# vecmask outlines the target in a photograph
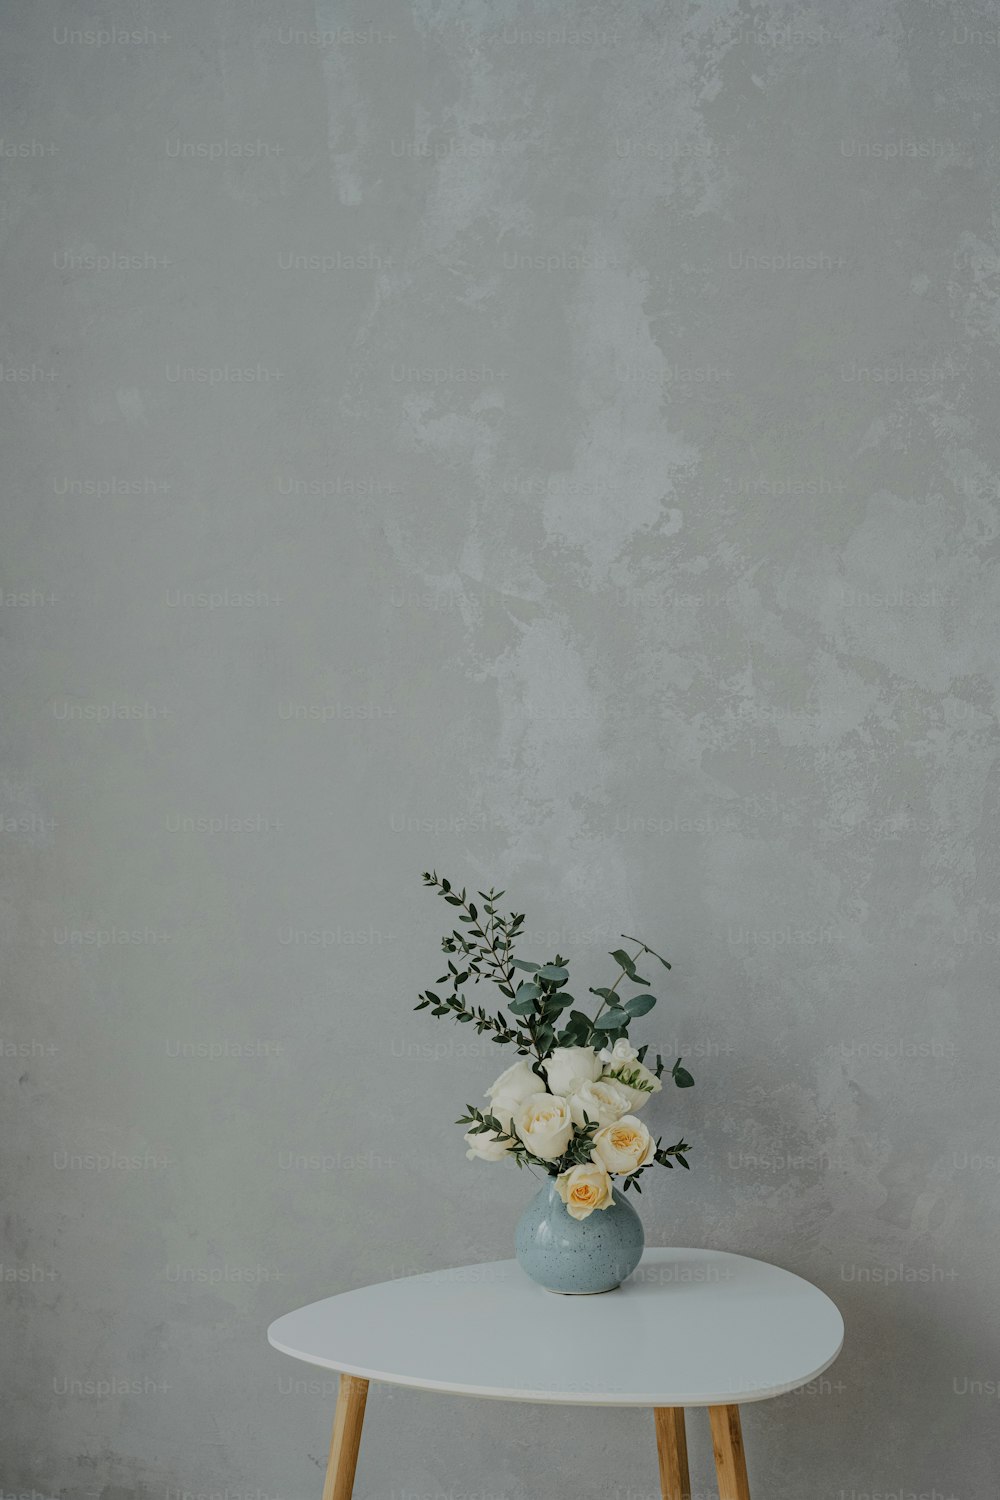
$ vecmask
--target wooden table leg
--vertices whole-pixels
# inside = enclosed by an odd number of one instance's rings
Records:
[[[663,1500],[691,1500],[684,1408],[655,1408],[654,1413],[658,1452],[661,1489]]]
[[[720,1500],[750,1500],[750,1496],[742,1437],[739,1407],[735,1405],[709,1407],[714,1453],[718,1480]]]
[[[368,1380],[341,1373],[330,1449],[322,1500],[351,1500],[361,1437],[368,1387]]]

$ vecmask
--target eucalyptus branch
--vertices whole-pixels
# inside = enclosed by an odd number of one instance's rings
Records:
[[[610,995],[615,993],[622,979],[629,975],[634,974],[634,963],[623,967],[614,983],[606,992],[600,996],[602,1002],[593,1019],[596,1021],[604,1009]],[[639,951],[645,951],[645,945],[639,942]],[[626,940],[640,942],[635,938]],[[632,957],[638,957],[638,953]]]
[[[423,872],[424,884],[436,889],[449,904],[461,907],[465,915],[460,919],[468,925],[472,936],[480,940],[479,944],[469,944],[462,933],[455,931],[452,936],[466,955],[478,951],[490,970],[488,977],[494,981],[508,999],[513,998],[513,968],[510,954],[517,929],[523,921],[523,915],[511,914],[509,921],[505,921],[496,911],[496,901],[505,893],[491,890],[487,893],[480,892],[488,918],[485,931],[480,921],[477,907],[468,900],[465,888],[459,893],[454,891],[449,881],[438,877],[436,872]],[[497,928],[504,933],[504,941],[502,951],[497,944]],[[477,982],[481,972],[474,962],[473,967]]]
[[[672,965],[661,955],[637,938],[626,934],[620,934],[625,941],[634,942],[638,943],[642,951],[658,959],[661,964],[668,970],[672,970]]]
[[[672,1157],[686,1170],[690,1170],[690,1165],[686,1158],[686,1153],[692,1148],[682,1139],[673,1146],[662,1148],[658,1139],[653,1157],[642,1167],[622,1179],[622,1191],[627,1192],[630,1188],[641,1195],[642,1189],[638,1179],[644,1171],[648,1170],[654,1163],[672,1170],[673,1166]]]
[[[661,1165],[672,1169],[671,1156],[675,1159],[679,1165],[688,1170],[690,1169],[690,1165],[686,1158],[686,1154],[692,1147],[682,1139],[671,1147],[661,1148],[659,1140],[654,1155],[654,1160]]]
[[[453,994],[443,999],[430,990],[423,992],[414,1010],[418,1011],[430,1007],[432,1014],[439,1017],[451,1015],[454,1020],[461,1023],[474,1023],[478,1035],[491,1030],[494,1034],[493,1041],[504,1044],[514,1043],[520,1051],[529,1051],[532,1045],[531,1039],[510,1026],[501,1012],[494,1016],[488,1015],[482,1007],[469,1007],[455,989]],[[462,978],[456,975],[456,982]]]

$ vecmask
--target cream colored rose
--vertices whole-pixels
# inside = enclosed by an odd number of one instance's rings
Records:
[[[464,1139],[469,1148],[466,1154],[468,1159],[480,1159],[491,1162],[501,1160],[511,1149],[513,1142],[498,1140],[496,1132],[492,1130],[465,1134]]]
[[[655,1144],[646,1126],[633,1115],[626,1115],[617,1121],[599,1130],[594,1137],[592,1159],[608,1172],[623,1175],[630,1175],[648,1163],[652,1158],[655,1151]]]
[[[563,1098],[539,1092],[525,1100],[514,1112],[513,1129],[531,1154],[545,1161],[558,1159],[565,1151],[573,1133],[573,1124],[568,1103]]]
[[[573,1122],[578,1126],[584,1126],[584,1115],[602,1127],[609,1125],[628,1113],[632,1106],[632,1091],[609,1079],[583,1083],[568,1099]]]
[[[583,1083],[596,1080],[601,1074],[601,1064],[594,1049],[589,1047],[560,1047],[554,1049],[550,1056],[544,1060],[543,1064],[550,1093],[567,1096]]]
[[[598,1164],[580,1164],[559,1175],[556,1180],[556,1188],[569,1213],[574,1219],[581,1220],[589,1216],[593,1211],[607,1209],[613,1202],[611,1181],[606,1170]]]

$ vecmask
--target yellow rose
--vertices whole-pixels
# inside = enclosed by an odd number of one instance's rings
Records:
[[[648,1163],[654,1155],[655,1144],[646,1126],[633,1115],[627,1115],[597,1132],[593,1140],[593,1160],[604,1170],[622,1175],[630,1175]]]
[[[602,1210],[612,1205],[612,1185],[607,1172],[598,1164],[578,1165],[559,1175],[556,1180],[556,1188],[569,1213],[574,1219],[581,1220],[587,1217],[595,1210]]]

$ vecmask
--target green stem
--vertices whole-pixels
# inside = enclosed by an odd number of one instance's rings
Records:
[[[501,956],[496,947],[495,939],[487,936],[480,925],[477,918],[472,918],[473,925],[470,929],[474,936],[481,938],[488,948],[494,960],[494,980],[499,986],[501,981],[496,978],[497,973],[501,974],[508,990],[513,990],[513,967],[505,967],[505,958]],[[461,904],[468,915],[472,917],[468,902],[460,898]]]
[[[610,988],[609,993],[615,993],[620,982],[630,972],[623,967],[615,982]],[[607,1003],[607,999],[603,999],[599,1008],[593,1019],[595,1022],[599,1018]],[[639,943],[639,952],[645,951],[645,944]],[[633,938],[629,941],[639,941]],[[638,952],[634,957],[639,957]]]
[[[658,959],[669,970],[672,966],[665,958],[639,939],[629,935],[621,934],[624,940],[626,941],[639,943],[642,951]]]

